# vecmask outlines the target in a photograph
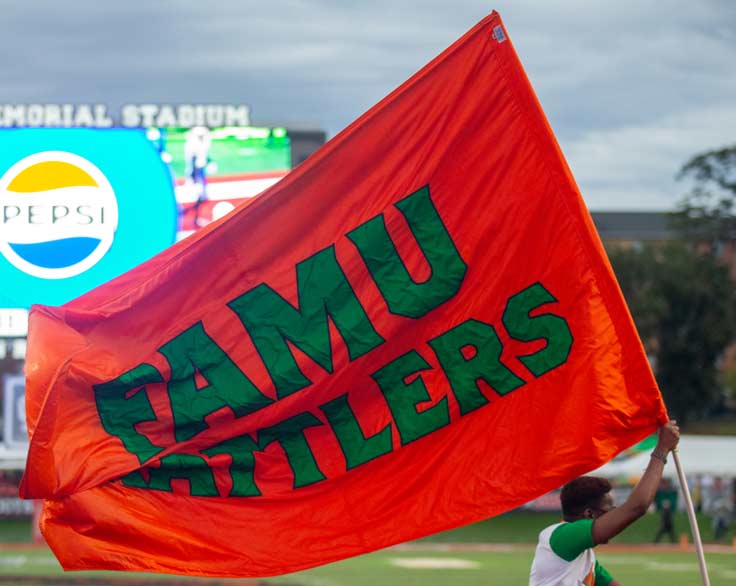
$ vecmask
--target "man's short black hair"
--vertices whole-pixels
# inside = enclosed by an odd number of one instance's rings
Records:
[[[583,513],[586,508],[595,508],[601,503],[601,499],[612,489],[611,483],[605,478],[589,476],[584,476],[577,478],[563,486],[560,497],[563,515],[564,520],[572,520],[582,517]]]

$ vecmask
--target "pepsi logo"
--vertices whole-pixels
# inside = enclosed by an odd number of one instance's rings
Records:
[[[29,156],[15,163],[0,179],[0,253],[16,268],[32,276],[48,279],[62,279],[79,275],[97,264],[109,250],[113,242],[118,222],[118,209],[116,196],[110,182],[98,168],[83,157],[63,151],[48,151]]]

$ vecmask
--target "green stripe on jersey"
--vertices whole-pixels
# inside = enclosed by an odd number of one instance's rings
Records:
[[[592,519],[583,519],[578,521],[563,523],[555,529],[550,537],[550,546],[553,552],[566,561],[570,562],[576,558],[585,550],[594,547],[592,535]]]

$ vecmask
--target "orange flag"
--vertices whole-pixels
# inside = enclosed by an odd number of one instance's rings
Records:
[[[666,421],[665,409],[633,325],[590,218],[497,13],[492,14],[261,197],[121,277],[61,307],[32,308],[27,367],[27,412],[31,443],[22,496],[46,499],[41,524],[44,536],[66,569],[110,568],[218,576],[266,576],[300,570],[483,519],[510,510],[611,459]]]

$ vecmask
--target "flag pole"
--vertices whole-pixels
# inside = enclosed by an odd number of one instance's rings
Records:
[[[703,586],[710,586],[709,576],[708,575],[702,542],[692,501],[687,482],[684,472],[682,468],[677,450],[673,450],[672,454],[675,464],[681,487],[684,497],[692,534],[698,559]]]

